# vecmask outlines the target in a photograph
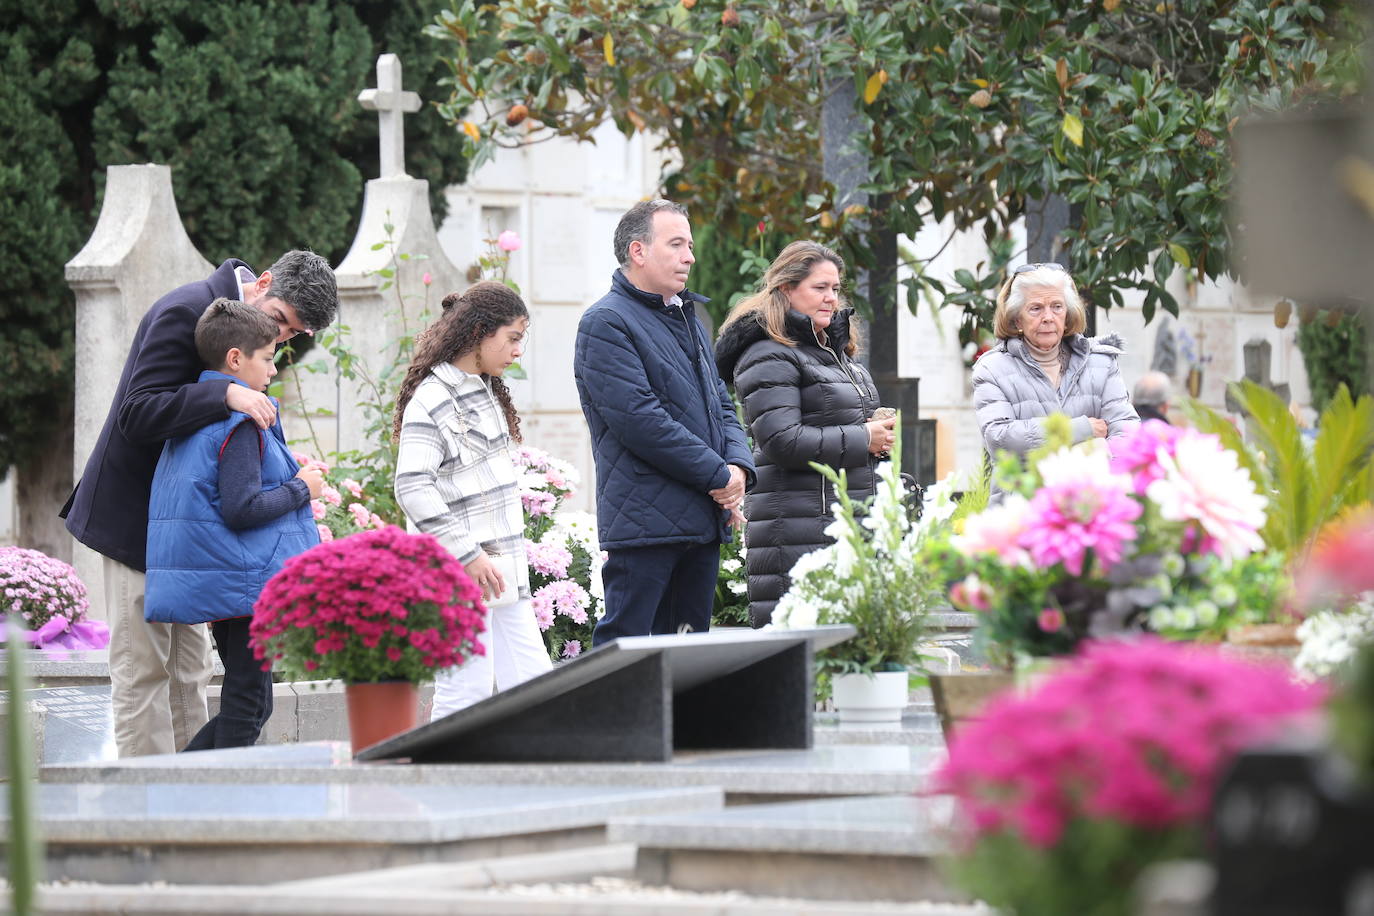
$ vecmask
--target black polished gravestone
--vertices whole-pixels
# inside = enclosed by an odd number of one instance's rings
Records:
[[[1374,819],[1374,792],[1357,782],[1348,764],[1332,752],[1318,736],[1296,736],[1283,743],[1242,753],[1216,790],[1211,817],[1212,858],[1216,876],[1209,913],[1215,916],[1374,916],[1374,848],[1370,832]]]
[[[709,632],[619,639],[598,647],[535,678],[474,705],[358,752],[357,760],[407,760],[414,763],[463,762],[669,762],[675,750],[754,748],[809,748],[812,743],[813,692],[812,651],[844,641],[856,632],[850,625],[798,630],[723,629]]]

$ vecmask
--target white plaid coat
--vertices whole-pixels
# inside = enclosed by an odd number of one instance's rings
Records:
[[[505,418],[497,400],[481,378],[446,363],[435,367],[416,389],[405,410],[399,440],[394,493],[412,528],[434,536],[458,559],[466,564],[476,558],[479,551],[515,556],[520,596],[530,597],[528,570],[524,557],[524,525],[517,470]]]

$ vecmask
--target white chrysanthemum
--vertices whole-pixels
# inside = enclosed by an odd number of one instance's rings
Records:
[[[1257,492],[1249,475],[1239,464],[1235,453],[1223,447],[1216,437],[1189,431],[1176,440],[1172,457],[1161,449],[1157,460],[1165,476],[1150,483],[1146,492],[1149,499],[1158,504],[1162,517],[1176,521],[1196,521],[1216,544],[1219,554],[1227,561],[1263,549],[1263,541],[1258,532],[1265,522],[1265,498]]]
[[[733,558],[729,558],[721,562],[721,568],[731,573],[739,571],[742,565],[738,559]]]
[[[812,551],[800,557],[789,572],[789,577],[793,583],[803,580],[813,572],[829,568],[833,562],[833,545]]]
[[[1112,488],[1128,493],[1132,487],[1129,476],[1112,472],[1105,440],[1093,439],[1070,448],[1064,448],[1042,459],[1036,467],[1045,487],[1080,485],[1085,482],[1091,482],[1096,490]]]
[[[847,579],[854,570],[859,561],[858,555],[853,545],[848,538],[842,538],[834,544],[833,552],[834,574],[841,579]]]
[[[727,582],[727,587],[731,593],[738,596],[743,595],[747,592],[747,584],[743,581],[738,579],[734,579]]]
[[[1346,612],[1323,611],[1310,616],[1299,625],[1297,632],[1301,647],[1294,663],[1296,670],[1309,678],[1326,677],[1333,674],[1353,657],[1359,647],[1374,640],[1374,607],[1367,595],[1358,605]]]
[[[791,590],[778,601],[772,616],[772,622],[778,626],[791,629],[808,629],[817,626],[818,616],[816,606]]]

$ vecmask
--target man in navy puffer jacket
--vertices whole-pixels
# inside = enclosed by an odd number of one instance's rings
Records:
[[[706,301],[685,288],[693,258],[690,226],[683,207],[661,199],[638,203],[620,219],[613,242],[621,268],[613,273],[611,290],[584,314],[577,333],[574,368],[581,404],[590,428],[596,466],[598,527],[601,545],[609,554],[603,570],[606,612],[594,633],[594,645],[625,636],[708,630],[722,539],[730,538],[730,525],[742,523],[739,507],[754,476],[753,462],[730,395],[718,376],[705,330],[696,319],[693,302]]]

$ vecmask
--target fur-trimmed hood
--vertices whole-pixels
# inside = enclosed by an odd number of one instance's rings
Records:
[[[718,372],[727,385],[733,385],[736,365],[745,351],[755,343],[770,338],[765,327],[756,315],[744,316],[723,328],[715,345],[715,353]],[[844,308],[836,311],[825,333],[830,347],[838,352],[848,345],[850,338],[850,320],[854,309]],[[799,346],[818,346],[810,319],[796,310],[789,310],[786,317],[788,336]]]

